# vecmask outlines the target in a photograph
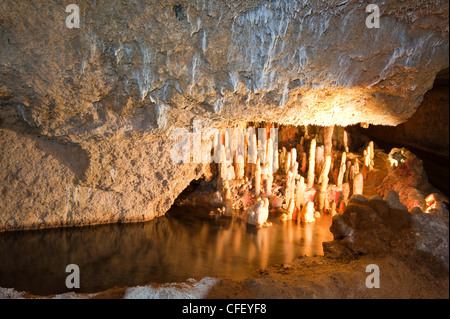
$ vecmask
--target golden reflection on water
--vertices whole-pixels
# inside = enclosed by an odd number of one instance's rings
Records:
[[[91,227],[7,233],[0,234],[0,286],[45,295],[69,291],[65,286],[65,268],[68,264],[75,263],[80,267],[81,279],[81,288],[77,292],[95,292],[114,287],[143,285],[152,282],[161,283],[183,281],[189,278],[201,279],[206,276],[222,275],[238,280],[254,275],[256,270],[276,264],[289,263],[298,256],[311,256],[323,254],[322,242],[332,240],[332,235],[329,231],[331,216],[324,216],[314,223],[297,225],[293,222],[280,222],[279,216],[271,215],[269,219],[273,223],[272,227],[259,229],[249,226],[243,220],[225,218],[216,220],[209,218],[207,212],[174,208],[167,217],[162,217],[146,223],[121,225],[108,225]]]

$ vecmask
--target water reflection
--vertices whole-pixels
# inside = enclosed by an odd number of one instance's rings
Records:
[[[298,226],[293,222],[280,222],[278,216],[270,216],[273,227],[258,230],[239,219],[227,219],[211,220],[205,212],[175,208],[168,215],[149,222],[139,224],[115,225],[53,230],[6,233],[0,234],[0,287],[12,287],[18,290],[45,295],[69,291],[65,286],[65,268],[68,264],[75,263],[80,267],[81,277],[81,288],[77,292],[95,292],[114,287],[142,285],[152,282],[161,283],[183,281],[189,278],[199,279],[207,276],[224,275],[237,280],[253,275],[256,269],[267,267],[271,265],[290,262],[296,257],[302,255],[314,256],[322,253],[322,242],[332,240],[332,234],[328,231],[332,219],[326,215],[315,223]]]

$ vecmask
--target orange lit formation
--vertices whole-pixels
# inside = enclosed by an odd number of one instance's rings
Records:
[[[230,137],[227,131],[221,133],[222,138],[216,139],[222,142],[216,148],[221,158],[217,183],[218,190],[222,196],[222,208],[217,211],[229,217],[235,212],[247,212],[247,222],[259,227],[271,225],[267,222],[268,212],[281,212],[281,219],[307,223],[313,222],[323,214],[335,214],[344,210],[351,195],[356,194],[363,195],[364,179],[374,167],[374,142],[368,142],[362,154],[349,152],[352,145],[352,136],[341,127],[326,127],[306,126],[302,127],[274,125],[263,123],[254,123],[254,132],[263,133],[265,137],[256,139],[256,134],[245,134],[245,151],[243,155],[234,150],[227,149],[228,139],[236,139],[235,135]],[[277,128],[278,143],[273,143],[270,128]],[[252,145],[257,145],[257,152],[252,152]],[[262,132],[257,128],[265,128]],[[277,144],[277,149],[272,148]]]

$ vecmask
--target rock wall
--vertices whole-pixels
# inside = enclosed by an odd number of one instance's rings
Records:
[[[204,174],[202,164],[176,164],[170,160],[167,148],[172,144],[159,138],[126,139],[115,141],[103,141],[95,144],[83,145],[63,143],[30,133],[25,130],[19,132],[8,129],[0,129],[0,178],[1,182],[0,187],[0,231],[11,230],[90,225],[117,222],[133,222],[149,220],[165,213],[170,207],[179,193],[185,189],[191,180],[199,178]]]
[[[217,0],[213,1],[79,1],[81,28],[66,28],[66,4],[56,0],[25,2],[7,0],[0,3],[0,190],[0,231],[8,230],[146,220],[165,213],[175,198],[190,182],[204,173],[204,165],[172,163],[168,153],[175,142],[168,137],[173,128],[184,127],[191,129],[193,119],[201,120],[204,126],[224,127],[240,121],[275,121],[286,124],[348,125],[363,122],[375,124],[398,125],[413,114],[440,69],[448,68],[448,1],[389,1],[380,5],[381,17],[379,30],[365,27],[366,5],[356,0],[323,2],[306,0],[246,1]]]

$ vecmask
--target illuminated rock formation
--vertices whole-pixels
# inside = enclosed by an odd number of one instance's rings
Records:
[[[262,227],[267,222],[269,202],[267,198],[260,200],[258,200],[256,204],[250,207],[247,211],[247,223],[258,227]]]

